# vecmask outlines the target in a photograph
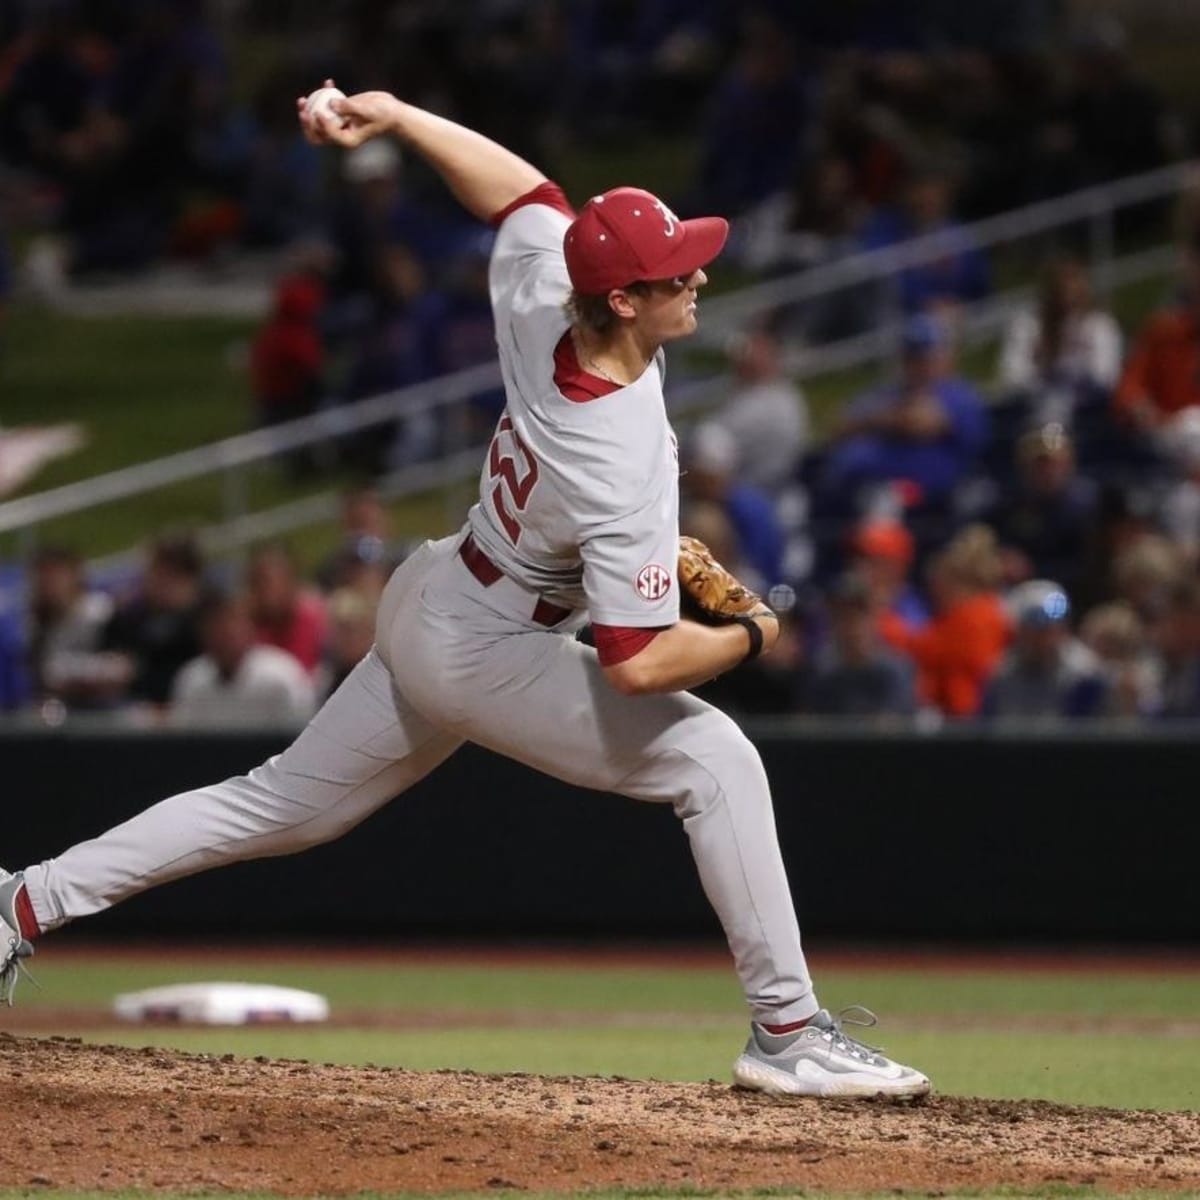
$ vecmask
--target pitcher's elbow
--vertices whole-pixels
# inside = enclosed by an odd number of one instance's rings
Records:
[[[635,657],[603,668],[608,683],[620,694],[628,696],[636,696],[650,694],[656,690],[656,682],[653,671],[644,663],[638,663],[639,655]]]

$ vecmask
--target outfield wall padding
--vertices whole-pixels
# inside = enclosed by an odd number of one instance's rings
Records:
[[[812,934],[859,938],[1067,939],[1192,941],[1200,938],[1200,798],[1200,740],[1186,736],[1047,736],[798,734],[775,725],[748,726],[773,783],[780,836],[803,928]],[[498,937],[706,937],[720,933],[696,880],[684,835],[670,810],[570,787],[468,746],[427,780],[339,841],[292,857],[241,864],[164,887],[87,922],[95,934],[183,935],[239,934]],[[279,735],[98,734],[61,730],[1,733],[0,863],[14,869],[104,830],[165,795],[245,771],[285,744]]]

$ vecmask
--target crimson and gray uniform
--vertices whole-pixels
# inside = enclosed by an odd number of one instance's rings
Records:
[[[777,842],[768,784],[757,752],[729,717],[687,693],[626,698],[608,685],[596,653],[570,636],[585,619],[626,630],[659,628],[677,622],[678,471],[674,438],[664,410],[662,352],[635,383],[581,404],[566,397],[555,383],[555,353],[569,327],[564,305],[570,286],[561,247],[569,221],[564,204],[546,203],[544,186],[513,207],[500,224],[492,259],[490,285],[507,402],[481,474],[481,497],[458,536],[427,543],[394,572],[381,602],[375,646],[292,745],[248,775],[170,798],[100,837],[25,872],[30,902],[44,932],[168,880],[232,861],[293,852],[340,835],[414,784],[468,739],[568,782],[673,805],[687,833],[705,890],[724,927],[754,1019],[772,1024],[802,1020],[817,1010]]]

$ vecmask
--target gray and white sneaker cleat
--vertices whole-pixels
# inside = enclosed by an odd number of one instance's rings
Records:
[[[892,1061],[876,1050],[847,1035],[842,1022],[867,1026],[876,1025],[876,1017],[867,1010],[855,1005],[834,1016],[822,1008],[804,1027],[792,1033],[774,1035],[752,1022],[750,1039],[734,1066],[734,1085],[775,1096],[860,1097],[914,1098],[931,1092],[930,1079],[916,1070]],[[864,1013],[867,1019],[859,1019],[851,1013]]]
[[[34,955],[34,947],[30,941],[22,937],[16,910],[17,896],[24,884],[22,876],[13,874],[0,868],[0,1003],[11,1006],[13,994],[20,974],[24,969],[22,960]]]

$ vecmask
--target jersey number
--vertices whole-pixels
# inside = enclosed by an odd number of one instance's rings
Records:
[[[505,415],[500,420],[489,450],[489,476],[496,481],[491,497],[497,516],[514,545],[518,543],[522,527],[509,509],[509,501],[516,512],[524,511],[539,476],[537,462],[517,434],[509,417]],[[500,452],[500,440],[507,433],[516,452],[516,456]],[[522,462],[523,473],[518,475],[517,456]]]

